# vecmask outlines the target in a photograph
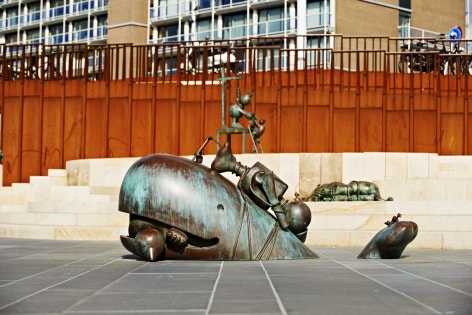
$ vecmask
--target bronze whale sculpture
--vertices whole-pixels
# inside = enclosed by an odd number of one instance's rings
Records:
[[[391,221],[384,222],[387,226],[376,234],[365,247],[358,256],[358,258],[362,258],[369,259],[373,258],[392,259],[400,258],[406,246],[416,238],[418,231],[418,227],[416,223],[412,221],[399,221],[401,214],[399,213],[395,216],[393,216]]]
[[[286,184],[259,162],[250,168],[240,164],[232,154],[228,143],[219,150],[210,168],[200,164],[202,151],[210,137],[195,155],[194,160],[167,154],[154,154],[141,158],[130,167],[123,180],[119,196],[119,211],[130,213],[129,235],[121,235],[121,242],[127,250],[150,261],[170,259],[225,260],[296,259],[317,258],[316,254],[303,244],[311,217],[310,209],[301,201],[289,202],[282,197],[287,188]],[[229,171],[240,176],[237,186],[219,173]]]

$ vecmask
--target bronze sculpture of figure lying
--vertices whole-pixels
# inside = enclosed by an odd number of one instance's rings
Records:
[[[414,240],[418,232],[418,227],[416,223],[411,221],[398,221],[401,216],[400,213],[395,216],[393,216],[391,221],[384,222],[387,226],[376,234],[361,252],[358,256],[358,258],[372,258],[393,259],[400,258],[402,253],[408,244]]]
[[[378,186],[372,182],[364,181],[351,181],[348,185],[341,182],[335,182],[319,185],[315,188],[310,197],[311,201],[381,201],[386,200],[390,201],[394,199],[391,196],[386,199],[381,198]]]
[[[296,259],[317,258],[316,254],[303,244],[311,218],[311,212],[307,205],[300,201],[289,202],[282,197],[288,186],[263,165],[258,163],[248,168],[235,160],[228,143],[219,150],[210,168],[201,164],[201,152],[211,138],[210,136],[205,143],[195,155],[194,160],[167,154],[154,154],[141,158],[130,167],[123,180],[119,197],[119,211],[130,213],[129,235],[121,235],[121,242],[127,250],[150,261],[167,259],[228,260]],[[230,171],[240,177],[237,186],[219,173]]]

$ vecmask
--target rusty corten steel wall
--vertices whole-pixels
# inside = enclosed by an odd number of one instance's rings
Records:
[[[221,127],[221,85],[186,85],[171,83],[131,83],[125,80],[107,81],[31,81],[6,81],[2,83],[2,149],[4,153],[4,184],[29,181],[30,175],[46,175],[48,169],[64,168],[66,161],[76,159],[137,156],[158,152],[189,156],[196,151],[207,135],[216,135],[216,129]],[[361,88],[343,87],[335,82],[357,80],[358,73],[344,73],[337,71],[330,78],[333,84],[326,86],[317,85],[316,81],[327,73],[293,72],[283,73],[271,78],[262,73],[253,75],[246,80],[271,81],[252,90],[250,82],[241,83],[241,93],[254,92],[253,101],[249,109],[260,118],[267,119],[266,132],[261,139],[264,152],[364,152],[369,151],[392,152],[435,152],[442,155],[467,155],[472,153],[472,115],[468,93],[448,92],[458,85],[462,86],[461,90],[469,90],[470,81],[465,75],[461,80],[454,76],[437,76],[432,85],[427,81],[415,88],[419,78],[408,75],[369,73],[368,84]],[[234,101],[237,82],[227,84],[227,100]],[[241,136],[232,135],[233,152],[241,152]],[[215,153],[217,146],[209,146],[205,153]],[[423,75],[422,80],[431,80],[431,76]],[[423,86],[432,86],[427,92]],[[249,138],[247,152],[251,151]],[[241,122],[246,125],[244,117]]]

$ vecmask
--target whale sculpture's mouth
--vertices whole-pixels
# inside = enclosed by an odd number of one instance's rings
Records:
[[[134,214],[130,214],[130,223],[134,221],[137,222],[145,222],[149,227],[157,229],[161,229],[165,230],[176,229],[182,232],[187,236],[188,240],[187,247],[202,248],[214,246],[219,243],[219,237],[205,238],[195,234],[176,226],[172,226],[168,224]],[[139,230],[135,231],[131,231],[131,228],[129,232],[129,237],[133,238]]]

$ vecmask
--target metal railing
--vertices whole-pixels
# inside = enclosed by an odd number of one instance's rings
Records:
[[[323,36],[323,42],[329,44],[332,48],[318,48],[320,37],[307,37],[303,40],[314,48],[298,48],[298,37],[281,37],[253,38],[237,40],[212,40],[165,43],[149,45],[115,44],[94,45],[90,44],[42,44],[0,45],[1,80],[13,80],[129,80],[133,82],[144,82],[194,80],[213,81],[220,77],[223,70],[232,74],[264,72],[274,75],[279,72],[296,71],[330,70],[343,72],[350,80],[355,77],[354,73],[361,75],[401,74],[446,75],[459,77],[472,74],[472,42],[466,40],[455,41],[433,38],[344,37],[339,35]]]

